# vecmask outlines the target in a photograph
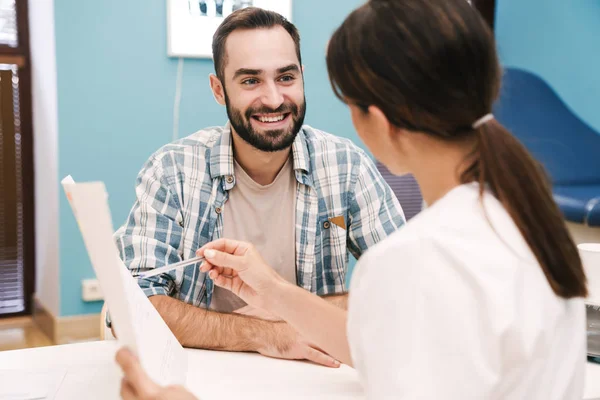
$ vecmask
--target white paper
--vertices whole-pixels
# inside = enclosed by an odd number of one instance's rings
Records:
[[[80,365],[69,367],[66,375],[56,396],[55,400],[72,400],[76,399],[87,400],[96,400],[119,399],[120,384],[119,383],[122,377],[122,373],[114,362],[108,363],[103,362],[93,365]]]
[[[0,370],[0,400],[53,400],[66,374],[66,370],[59,369],[47,371],[37,370]]]
[[[105,185],[101,182],[77,183],[64,179],[63,185],[78,223],[95,272],[101,286],[119,342],[128,347],[137,354],[144,369],[153,380],[161,385],[185,383],[187,372],[187,356],[182,347],[119,258],[117,249],[112,237],[113,230]]]

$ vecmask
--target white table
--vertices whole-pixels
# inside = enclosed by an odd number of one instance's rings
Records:
[[[585,386],[584,399],[587,400],[596,400],[600,399],[600,364],[590,363],[588,361],[586,369],[586,375]]]
[[[364,399],[356,371],[346,366],[336,369],[332,369],[305,362],[290,361],[267,358],[257,354],[218,352],[188,349],[188,378],[186,386],[202,400],[257,399],[321,399],[326,400],[349,399]],[[118,345],[117,341],[103,341],[11,351],[0,352],[0,370],[11,369],[67,370],[67,374],[54,400],[104,400],[119,399],[120,372],[114,361],[114,356]]]
[[[309,398],[318,400],[355,399],[364,399],[356,372],[351,368],[343,366],[339,369],[331,369],[307,363],[272,359],[255,354],[218,352],[198,350],[188,350],[189,363],[187,387],[203,400],[256,399],[304,399]],[[114,355],[117,349],[117,341],[104,341],[4,352],[0,352],[0,369],[14,369],[67,370],[67,374],[54,400],[71,400],[75,399],[98,400],[118,399],[120,373],[114,362]],[[586,387],[584,399],[593,399],[600,398],[600,365],[588,363],[586,370]]]

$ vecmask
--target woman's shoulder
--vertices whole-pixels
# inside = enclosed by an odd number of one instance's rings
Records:
[[[500,273],[509,280],[522,263],[537,265],[535,258],[528,247],[518,229],[504,208],[491,194],[484,192],[483,202],[480,198],[478,187],[471,185],[464,185],[455,189],[431,207],[427,208],[390,236],[367,251],[360,260],[357,269],[358,275],[366,274],[370,270],[385,274],[390,274],[438,276],[442,270],[479,275]]]
[[[479,194],[475,187],[470,185],[463,185],[456,188],[430,207],[426,208],[414,217],[410,221],[387,238],[369,250],[366,254],[373,258],[381,259],[388,256],[397,257],[399,250],[420,254],[429,247],[435,247],[444,246],[446,237],[469,239],[471,232],[480,228],[480,224],[475,222],[483,220],[480,209]]]

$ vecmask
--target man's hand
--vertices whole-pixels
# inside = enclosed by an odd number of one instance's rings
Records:
[[[274,342],[258,348],[257,351],[262,355],[274,358],[297,360],[308,360],[321,365],[332,368],[340,368],[340,362],[331,357],[322,350],[303,339],[291,326],[286,323],[280,323],[278,326]]]
[[[261,309],[256,308],[249,305],[248,305],[234,311],[234,313],[264,320],[269,321],[281,321],[281,319]]]
[[[125,400],[198,400],[192,394],[180,386],[161,387],[151,380],[142,368],[138,360],[133,353],[123,347],[116,353],[116,361],[122,369],[124,373],[124,377],[121,384],[121,397]]]

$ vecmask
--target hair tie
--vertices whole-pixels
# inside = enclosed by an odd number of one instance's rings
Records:
[[[488,122],[496,118],[494,116],[492,113],[489,113],[478,119],[472,124],[472,128],[475,129],[476,129],[482,126]]]

